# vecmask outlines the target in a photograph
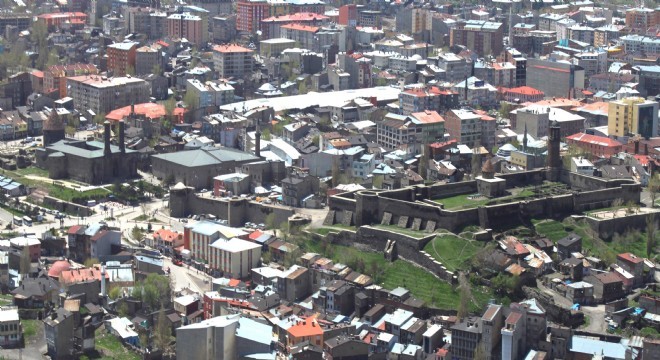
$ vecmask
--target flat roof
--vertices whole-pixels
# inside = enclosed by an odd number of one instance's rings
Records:
[[[219,239],[212,243],[210,246],[221,250],[233,253],[260,248],[261,248],[261,245],[256,243],[251,242],[237,238],[233,238],[228,240],[223,239]]]

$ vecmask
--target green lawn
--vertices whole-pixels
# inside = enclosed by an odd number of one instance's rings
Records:
[[[70,188],[54,185],[49,189],[49,195],[62,200],[71,202],[75,199],[99,199],[107,197],[110,193],[108,190],[101,188],[85,191],[78,191]]]
[[[39,320],[29,320],[25,319],[27,320],[21,320],[21,322],[23,329],[24,338],[26,341],[30,338],[34,337],[37,333],[37,331],[39,326],[43,326],[42,322]]]
[[[13,303],[13,296],[10,294],[5,294],[7,295],[1,294],[0,295],[0,305],[9,305]]]
[[[324,236],[331,232],[339,232],[343,230],[356,231],[356,228],[352,226],[348,226],[341,224],[333,224],[335,225],[325,226],[325,225],[319,228],[314,228],[309,230],[311,231]]]
[[[547,237],[555,242],[573,232],[582,237],[583,253],[614,262],[617,254],[625,252],[630,252],[639,256],[646,257],[646,232],[636,232],[615,236],[612,240],[607,242],[594,237],[588,226],[584,221],[580,221],[574,224],[570,224],[567,218],[562,222],[551,220],[532,220],[536,230],[539,234]]]
[[[480,206],[500,204],[518,201],[535,196],[536,194],[534,190],[539,190],[540,195],[545,195],[550,193],[553,189],[557,187],[557,183],[547,182],[540,186],[533,186],[511,189],[516,191],[516,194],[494,198],[486,198],[470,199],[470,197],[477,194],[466,194],[440,199],[435,199],[434,201],[443,204],[445,209],[466,209]]]
[[[35,166],[31,166],[26,168],[20,169],[18,169],[14,172],[16,173],[23,176],[28,175],[34,175],[48,178],[49,176],[48,171],[44,169],[41,169]]]
[[[371,227],[375,228],[389,231],[409,236],[416,238],[422,238],[431,234],[426,233],[421,230],[417,231],[410,229],[406,228],[402,228],[396,225],[386,225],[376,224],[371,226]]]
[[[453,235],[447,235],[445,236],[439,236],[432,240],[425,246],[424,251],[432,255],[436,260],[440,262],[451,271],[455,271],[458,269],[464,269],[468,267],[466,265],[469,261],[483,245],[473,240],[466,240]]]
[[[113,335],[108,333],[100,327],[96,332],[96,337],[95,341],[96,349],[100,353],[99,356],[88,355],[88,358],[93,359],[100,359],[104,360],[109,359],[138,360],[142,358],[139,355],[125,347],[118,338]]]
[[[447,198],[439,199],[433,201],[443,204],[445,209],[452,209],[471,208],[485,205],[492,199],[486,198],[482,198],[473,200],[468,198],[469,197],[476,194],[466,194],[462,195],[459,195]]]
[[[416,297],[435,307],[443,309],[456,309],[459,302],[459,295],[455,288],[446,282],[438,279],[425,270],[403,260],[397,260],[392,263],[386,261],[381,253],[363,251],[353,247],[333,245],[324,248],[319,241],[307,241],[303,245],[305,251],[318,253],[328,257],[334,261],[348,265],[357,270],[355,264],[361,261],[365,273],[373,277],[379,285],[390,290],[400,286],[408,289]],[[471,309],[476,312],[481,311],[488,300],[494,297],[490,289],[473,287],[473,296],[477,303],[471,305]]]

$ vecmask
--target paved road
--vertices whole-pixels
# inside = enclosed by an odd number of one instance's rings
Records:
[[[189,268],[187,265],[179,266],[172,264],[171,259],[165,257],[164,262],[164,269],[170,268],[170,275],[174,280],[174,290],[178,291],[184,288],[188,288],[201,294],[212,289],[211,277],[194,269]]]

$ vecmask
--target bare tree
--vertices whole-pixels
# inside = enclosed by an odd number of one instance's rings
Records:
[[[26,244],[21,251],[21,254],[19,266],[20,274],[24,276],[24,277],[30,273],[31,267],[31,259],[29,251],[29,248]]]
[[[472,300],[471,286],[467,277],[464,272],[460,272],[458,279],[459,284],[458,288],[459,292],[459,306],[457,312],[457,317],[459,321],[466,317],[469,312],[469,305]]]
[[[650,207],[654,207],[657,194],[660,190],[660,176],[658,175],[654,175],[654,176],[650,178],[648,184],[647,188],[650,194],[651,198],[651,203]]]

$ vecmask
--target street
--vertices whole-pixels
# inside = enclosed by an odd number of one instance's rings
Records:
[[[201,294],[212,289],[212,278],[208,275],[191,268],[185,264],[178,266],[173,264],[170,258],[166,257],[164,259],[164,269],[170,269],[170,275],[173,280],[173,289],[175,292],[184,288],[188,288]]]

